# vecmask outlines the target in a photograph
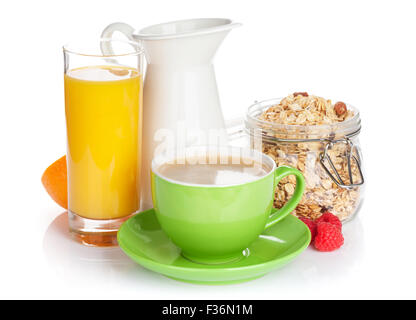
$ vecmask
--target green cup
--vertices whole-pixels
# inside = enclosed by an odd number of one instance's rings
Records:
[[[274,160],[268,156],[250,149],[251,154],[262,161],[263,168],[267,168],[267,174],[253,181],[225,186],[191,184],[173,180],[163,176],[157,170],[163,161],[154,159],[152,165],[151,179],[153,203],[157,218],[163,230],[178,247],[182,249],[182,254],[190,260],[201,263],[210,264],[225,263],[243,257],[243,251],[266,229],[277,223],[295,209],[303,194],[305,182],[301,172],[293,168],[286,166],[276,167]],[[296,187],[292,198],[279,210],[273,208],[274,191],[280,179],[293,174],[296,178]],[[245,149],[231,147],[228,152],[233,153],[248,154]]]

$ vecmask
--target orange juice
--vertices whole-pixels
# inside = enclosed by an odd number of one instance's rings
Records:
[[[134,69],[115,66],[95,66],[69,70],[65,75],[65,104],[67,131],[68,201],[68,209],[73,213],[82,217],[92,219],[115,219],[132,214],[139,210],[140,201],[139,182],[141,153],[142,91],[142,76]]]

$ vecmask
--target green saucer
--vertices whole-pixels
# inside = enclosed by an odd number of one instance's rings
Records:
[[[268,229],[242,253],[241,258],[235,261],[224,264],[214,265],[206,265],[193,262],[181,256],[181,249],[174,244],[162,230],[156,218],[154,211],[150,209],[134,216],[125,222],[121,227],[118,233],[118,243],[122,250],[133,260],[147,269],[160,273],[176,280],[200,284],[228,284],[242,282],[258,278],[273,270],[283,266],[292,260],[308,247],[311,237],[309,230],[303,222],[291,215]]]

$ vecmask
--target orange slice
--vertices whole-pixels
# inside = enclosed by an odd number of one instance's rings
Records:
[[[67,171],[66,156],[63,156],[48,167],[43,174],[41,180],[43,185],[48,193],[55,202],[63,208],[67,209]]]

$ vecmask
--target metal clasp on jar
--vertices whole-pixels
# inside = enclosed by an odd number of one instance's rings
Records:
[[[364,184],[364,178],[361,167],[361,161],[357,147],[352,142],[348,136],[344,138],[335,140],[327,140],[328,142],[325,147],[323,152],[320,155],[320,162],[323,168],[329,176],[337,186],[346,189],[351,189],[360,186]],[[341,177],[329,155],[328,152],[336,143],[343,143],[347,145],[346,154],[347,161],[349,180],[349,184],[346,184]],[[354,181],[351,163],[352,160],[355,161],[360,177],[360,181]],[[325,165],[325,160],[327,160],[333,172]],[[354,155],[354,150],[356,151],[356,155]]]

